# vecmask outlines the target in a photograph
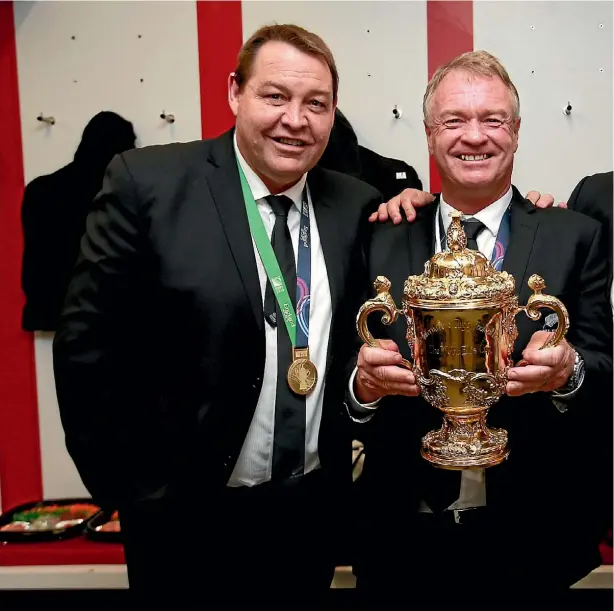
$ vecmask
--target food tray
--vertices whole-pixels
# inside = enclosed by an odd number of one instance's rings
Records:
[[[100,507],[87,498],[65,498],[31,502],[20,505],[0,514],[0,542],[47,542],[71,538],[81,535],[85,532],[88,522],[102,511]],[[22,527],[27,527],[27,530],[3,530],[3,528],[12,523],[18,524]]]

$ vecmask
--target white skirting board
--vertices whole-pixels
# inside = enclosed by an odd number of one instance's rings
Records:
[[[127,589],[128,583],[125,564],[118,565],[77,565],[0,567],[0,590],[23,589],[27,590],[74,589]],[[613,565],[603,565],[573,586],[574,588],[595,589],[613,589]],[[338,567],[331,588],[354,588],[355,580],[349,566]]]

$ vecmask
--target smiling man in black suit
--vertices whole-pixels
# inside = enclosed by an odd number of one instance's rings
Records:
[[[443,185],[436,204],[419,210],[414,224],[377,224],[369,253],[370,280],[382,274],[392,282],[392,297],[401,304],[405,277],[423,274],[425,262],[444,246],[451,211],[461,211],[469,244],[515,278],[520,304],[525,304],[531,292],[526,280],[537,273],[547,282],[547,292],[556,296],[567,306],[571,323],[567,338],[556,347],[540,349],[552,328],[550,318],[533,321],[523,315],[517,318],[518,333],[506,393],[490,412],[489,424],[508,430],[511,453],[505,463],[487,470],[448,471],[431,467],[420,455],[421,439],[429,430],[441,428],[441,414],[422,399],[414,373],[398,366],[402,357],[410,358],[402,324],[378,327],[373,336],[385,339],[379,348],[362,347],[348,391],[354,418],[370,429],[362,477],[362,543],[356,569],[358,589],[372,601],[398,600],[405,595],[424,602],[480,605],[521,604],[529,596],[550,602],[600,564],[598,545],[603,534],[594,516],[597,511],[604,453],[611,441],[609,402],[602,399],[612,389],[612,318],[606,297],[608,245],[601,224],[580,214],[557,208],[540,209],[522,197],[512,183],[513,160],[519,143],[520,113],[518,94],[504,67],[489,53],[478,51],[462,55],[436,71],[424,96],[424,120],[430,153],[434,156]]]
[[[213,140],[142,148],[116,157],[108,168],[102,190],[94,202],[54,346],[56,385],[67,446],[89,491],[99,503],[119,509],[131,589],[156,606],[169,599],[183,608],[201,608],[208,601],[286,602],[289,606],[327,592],[333,576],[339,517],[347,510],[340,504],[352,482],[350,424],[344,407],[346,368],[355,350],[354,318],[365,282],[361,273],[368,213],[382,201],[379,192],[354,178],[315,166],[331,134],[339,79],[331,51],[319,37],[294,25],[264,27],[246,41],[228,84],[229,101],[237,127]]]

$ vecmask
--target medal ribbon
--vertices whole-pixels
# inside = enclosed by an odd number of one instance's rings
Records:
[[[510,220],[511,214],[509,206],[501,221],[497,235],[491,258],[491,262],[497,271],[501,271],[502,269],[505,253],[509,243],[510,235]],[[438,213],[439,222],[440,244],[442,252],[447,246],[447,235],[445,231],[440,207]]]
[[[299,231],[296,300],[297,307],[295,312],[284,278],[249,185],[239,162],[237,161],[245,205],[252,236],[255,242],[268,278],[271,284],[293,347],[298,348],[308,348],[310,301],[311,262],[310,251],[310,223],[308,199],[305,187],[302,196],[300,229]]]

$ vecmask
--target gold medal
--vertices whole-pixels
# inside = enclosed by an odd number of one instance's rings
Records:
[[[308,395],[312,392],[316,385],[318,376],[316,367],[309,359],[309,347],[305,348],[293,348],[293,361],[288,369],[287,378],[288,384],[292,391],[299,395]]]

